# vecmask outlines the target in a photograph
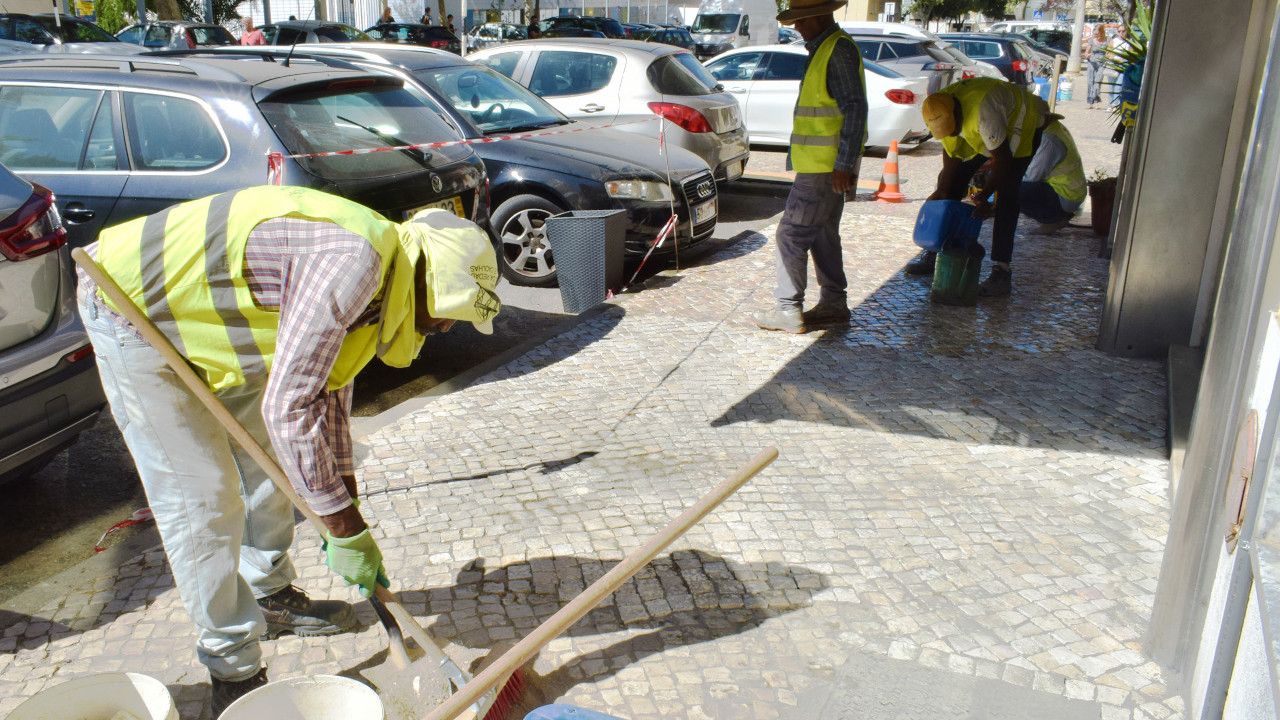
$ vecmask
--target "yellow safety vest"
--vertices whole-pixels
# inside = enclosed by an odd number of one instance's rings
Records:
[[[1033,151],[1034,135],[1042,120],[1039,97],[1003,80],[983,77],[966,79],[952,84],[938,91],[953,96],[961,108],[961,125],[959,134],[939,139],[948,155],[963,160],[968,160],[980,155],[990,155],[979,129],[979,112],[982,101],[991,93],[1008,93],[1011,99],[1006,136],[1013,158],[1030,157]]]
[[[839,134],[845,117],[827,88],[827,68],[836,44],[842,40],[853,42],[849,35],[838,27],[821,44],[811,60],[803,78],[798,99],[793,114],[793,131],[790,137],[790,155],[794,171],[802,173],[821,173],[833,171],[839,148]],[[858,58],[858,72],[865,88],[860,54],[855,47],[854,56]]]
[[[1067,151],[1066,157],[1055,166],[1045,180],[1059,196],[1073,203],[1082,203],[1087,193],[1086,181],[1081,157],[1071,135],[1059,121],[1055,121],[1044,128],[1044,133],[1053,135],[1062,141]]]
[[[250,232],[264,221],[286,217],[331,222],[369,241],[382,258],[379,288],[385,316],[388,304],[412,315],[413,283],[396,282],[384,293],[392,263],[403,254],[398,226],[360,204],[316,190],[296,187],[263,186],[221,194],[176,205],[163,211],[107,229],[100,234],[97,261],[151,321],[163,331],[215,391],[243,384],[247,377],[269,373],[274,355],[280,313],[256,306],[243,273],[245,248]],[[377,353],[378,324],[352,330],[346,337],[327,381],[330,389],[344,388]],[[419,340],[410,353],[401,352],[383,361],[406,367],[422,344]]]

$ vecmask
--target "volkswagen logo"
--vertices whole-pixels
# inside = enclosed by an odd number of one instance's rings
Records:
[[[706,180],[701,182],[695,187],[695,191],[699,199],[705,199],[711,196],[714,191],[714,182],[711,180]]]
[[[443,185],[441,178],[437,175],[432,174],[430,179],[432,190],[437,193],[441,192]]]

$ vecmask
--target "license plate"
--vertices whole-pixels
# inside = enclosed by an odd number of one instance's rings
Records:
[[[412,218],[415,214],[423,210],[430,209],[444,209],[449,211],[459,217],[464,217],[463,207],[459,195],[454,197],[424,205],[410,210],[405,213],[405,220]]]
[[[726,166],[726,179],[730,181],[738,179],[743,173],[743,164],[741,160],[738,160]]]
[[[705,203],[698,205],[693,208],[694,222],[695,226],[716,217],[717,211],[717,202],[715,198]]]

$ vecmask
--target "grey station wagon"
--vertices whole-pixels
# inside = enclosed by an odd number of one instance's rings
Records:
[[[222,59],[87,55],[0,60],[0,161],[21,176],[53,190],[73,247],[93,242],[101,228],[155,212],[178,202],[268,182],[268,153],[297,155],[392,147],[460,139],[460,135],[396,78],[328,66],[323,62],[294,58],[289,64],[257,58]],[[313,187],[358,201],[396,222],[425,207],[443,207],[483,225],[489,221],[483,164],[467,146],[453,146],[429,150],[378,151],[365,154],[284,158],[281,170],[283,184]]]

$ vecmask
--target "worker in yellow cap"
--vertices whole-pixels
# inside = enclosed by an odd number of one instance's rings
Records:
[[[944,148],[943,166],[935,190],[928,199],[963,199],[975,174],[990,158],[993,162],[983,186],[973,196],[976,205],[974,215],[981,218],[994,216],[991,256],[993,267],[990,275],[979,285],[979,295],[987,297],[1008,295],[1011,291],[1011,260],[1020,207],[1020,193],[1023,177],[1039,145],[1044,126],[1058,116],[1050,114],[1046,103],[1036,95],[1006,81],[990,78],[971,78],[950,85],[927,97],[922,108],[925,123]],[[933,253],[924,253],[905,267],[908,274],[932,274],[935,260]],[[990,199],[995,192],[994,209]]]
[[[379,550],[358,507],[349,415],[354,377],[375,356],[396,367],[409,366],[429,334],[446,331],[459,319],[486,333],[501,305],[493,291],[498,275],[494,250],[484,229],[442,210],[424,210],[400,225],[344,198],[305,188],[263,186],[184,203],[105,230],[87,250],[133,302],[167,336],[235,417],[275,455],[297,493],[326,525],[326,560],[331,570],[368,596],[377,584],[388,585]],[[357,617],[349,602],[311,599],[292,583],[298,577],[288,556],[294,528],[294,507],[145,341],[87,275],[80,276],[79,306],[114,418],[135,461],[184,606],[197,628],[196,654],[212,675],[212,718],[238,698],[267,681],[258,638],[288,632],[303,636],[331,635],[354,629]]]

